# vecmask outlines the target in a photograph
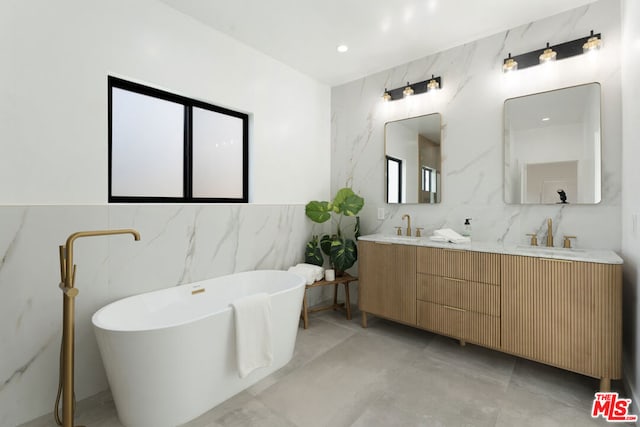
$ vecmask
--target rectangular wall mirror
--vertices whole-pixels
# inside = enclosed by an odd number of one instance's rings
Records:
[[[427,115],[385,123],[386,192],[388,203],[441,203],[441,114],[435,113]]]
[[[504,108],[504,203],[515,204],[595,204],[601,201],[601,87],[597,82],[505,100]]]

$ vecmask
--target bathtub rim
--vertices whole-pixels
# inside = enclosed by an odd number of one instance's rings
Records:
[[[150,332],[161,331],[176,328],[196,322],[213,316],[219,314],[232,311],[231,301],[225,308],[206,313],[206,314],[191,318],[185,321],[179,322],[169,325],[163,325],[156,327],[118,329],[107,327],[96,320],[99,314],[112,306],[124,301],[136,298],[141,295],[157,293],[184,286],[189,286],[194,287],[203,282],[239,275],[256,272],[276,272],[296,276],[299,280],[298,284],[276,292],[268,294],[271,297],[291,292],[301,287],[306,286],[306,279],[302,276],[296,273],[284,270],[266,269],[262,270],[251,270],[224,275],[189,283],[181,284],[148,292],[144,292],[137,294],[121,298],[111,302],[98,309],[91,317],[91,322],[93,327],[109,333],[121,333]]]

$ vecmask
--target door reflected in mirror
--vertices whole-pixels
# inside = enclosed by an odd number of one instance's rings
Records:
[[[601,201],[601,151],[600,86],[597,82],[505,100],[504,108],[504,201],[511,204],[595,204]]]
[[[436,113],[422,116],[385,123],[386,190],[387,203],[441,203],[441,114]]]

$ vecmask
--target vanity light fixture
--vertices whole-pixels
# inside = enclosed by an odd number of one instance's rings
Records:
[[[415,92],[409,82],[407,82],[407,86],[404,88],[403,92],[403,96],[406,97],[412,96]]]
[[[593,29],[590,35],[585,37],[551,46],[548,42],[544,48],[517,55],[512,57],[511,53],[503,61],[502,71],[505,73],[526,68],[537,65],[567,58],[595,50],[600,49],[602,44],[602,38],[600,33],[595,35]]]
[[[381,98],[385,101],[392,101],[402,99],[410,96],[441,89],[442,85],[442,77],[433,75],[429,79],[415,83],[407,82],[406,86],[401,87],[389,90],[386,87]]]
[[[547,46],[543,52],[543,53],[539,55],[539,60],[540,64],[551,62],[556,60],[557,54],[550,46],[548,42],[547,41]]]

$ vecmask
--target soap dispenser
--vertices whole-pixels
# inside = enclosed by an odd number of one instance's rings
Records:
[[[471,237],[472,231],[472,227],[470,222],[471,220],[471,218],[466,218],[464,223],[462,235],[466,237]]]

